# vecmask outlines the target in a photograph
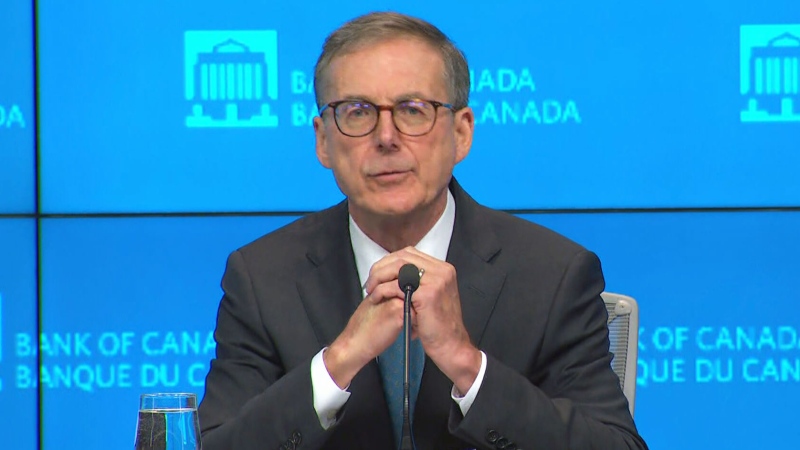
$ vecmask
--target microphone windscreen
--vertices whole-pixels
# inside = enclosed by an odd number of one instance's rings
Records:
[[[400,288],[404,291],[408,290],[415,291],[419,287],[420,279],[419,270],[414,264],[404,264],[399,271],[398,281]]]

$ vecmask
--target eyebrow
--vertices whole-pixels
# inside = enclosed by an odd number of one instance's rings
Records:
[[[411,92],[407,92],[396,96],[392,98],[392,103],[398,103],[404,101],[418,99],[427,99],[427,96],[418,91],[413,91]],[[365,101],[377,104],[375,100],[369,96],[353,94],[349,94],[342,97],[341,96],[341,100],[350,101]]]

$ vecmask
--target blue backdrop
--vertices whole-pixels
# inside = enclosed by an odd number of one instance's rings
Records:
[[[444,2],[439,5],[408,7],[407,2],[381,1],[379,7],[396,7],[438,23],[465,50],[474,73],[472,101],[478,124],[474,150],[456,173],[480,201],[499,208],[596,208],[710,206],[788,206],[800,203],[800,185],[792,181],[800,161],[797,126],[780,123],[742,123],[742,113],[751,98],[764,108],[775,98],[794,102],[793,113],[773,116],[800,120],[800,95],[793,69],[800,57],[800,40],[785,39],[795,65],[786,70],[786,92],[760,96],[742,92],[740,79],[748,74],[750,49],[767,47],[771,39],[787,33],[800,37],[800,24],[775,26],[763,35],[742,25],[785,23],[788,11],[800,12],[794,0],[747,1],[689,0],[644,7],[639,1],[506,2],[501,6],[479,2]],[[325,1],[305,2],[301,11],[276,3],[233,1],[221,8],[218,2],[139,2],[124,5],[79,0],[40,7],[39,24],[42,208],[45,213],[318,210],[340,198],[331,178],[315,160],[308,118],[314,108],[310,85],[312,68],[325,35],[351,16],[365,12],[364,7]],[[216,80],[232,92],[226,103],[239,107],[240,119],[210,116],[214,101],[201,95],[202,69],[210,53],[233,76]],[[240,54],[219,46],[231,39],[259,56],[267,69],[247,99]],[[269,107],[269,117],[259,123],[243,112],[252,105]],[[254,100],[259,87],[263,98]]]
[[[5,0],[0,6],[0,213],[33,213],[35,209],[34,200],[35,196],[34,181],[35,170],[34,159],[34,138],[35,124],[34,109],[33,18],[31,3],[18,0]]]
[[[1,219],[0,224],[0,296],[0,403],[3,407],[0,411],[0,433],[3,437],[4,447],[20,449],[34,449],[37,441],[38,430],[37,391],[32,385],[19,380],[20,375],[25,375],[27,368],[32,374],[36,373],[35,339],[29,339],[36,334],[37,327],[35,221],[31,219]]]
[[[306,2],[301,6],[237,0],[228,2],[39,2],[35,15],[30,0],[5,0],[0,7],[0,247],[0,434],[14,449],[97,450],[132,445],[138,394],[156,391],[203,392],[203,379],[214,350],[210,339],[220,295],[219,282],[228,252],[298,217],[298,213],[325,208],[342,198],[329,173],[316,162],[309,119],[314,115],[311,73],[325,35],[344,21],[369,10],[353,2]],[[441,27],[466,52],[472,71],[471,105],[478,121],[473,151],[455,171],[460,181],[479,201],[557,230],[599,254],[610,290],[637,297],[641,310],[636,422],[651,448],[797,448],[800,434],[792,422],[800,395],[800,349],[797,299],[800,206],[800,7],[795,0],[682,0],[651,5],[633,1],[440,2],[435,5],[382,0],[373,9],[395,9],[427,19]]]

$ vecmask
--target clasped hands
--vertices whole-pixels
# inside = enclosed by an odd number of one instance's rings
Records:
[[[403,264],[413,264],[424,271],[419,287],[413,294],[411,311],[412,337],[420,339],[425,352],[441,371],[454,383],[457,390],[463,394],[467,392],[477,377],[481,364],[480,352],[471,342],[462,318],[461,305],[455,268],[450,264],[427,255],[412,247],[407,247],[384,257],[373,265],[365,285],[367,295],[351,317],[346,327],[323,355],[325,365],[335,383],[341,388],[347,387],[361,368],[379,355],[391,345],[402,331],[404,316],[404,293],[398,285],[398,273]]]

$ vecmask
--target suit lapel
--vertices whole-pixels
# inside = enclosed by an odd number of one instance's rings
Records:
[[[456,202],[456,218],[447,257],[447,261],[455,267],[457,273],[463,320],[472,341],[479,348],[487,322],[491,316],[505,280],[506,274],[494,267],[491,263],[493,259],[501,250],[497,237],[479,212],[481,208],[453,179],[450,188]],[[420,442],[435,442],[444,445],[453,438],[447,434],[447,419],[453,403],[450,397],[452,382],[446,378],[430,359],[426,359],[426,364],[421,383],[419,398],[414,412],[415,422],[414,432]]]
[[[507,275],[493,266],[491,261],[500,253],[501,248],[495,232],[486,222],[485,215],[480,214],[481,207],[453,180],[451,184],[451,189],[456,200],[456,218],[447,259],[456,269],[464,323],[474,344],[479,347],[485,327],[491,315]]]
[[[298,277],[297,288],[305,309],[321,347],[329,345],[342,331],[361,300],[361,292],[349,237],[347,209],[345,201],[332,209],[327,217],[322,217],[323,224],[314,241],[310,244],[306,255],[309,262],[309,269]]]

